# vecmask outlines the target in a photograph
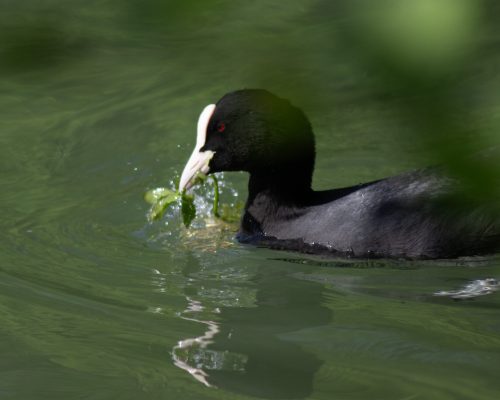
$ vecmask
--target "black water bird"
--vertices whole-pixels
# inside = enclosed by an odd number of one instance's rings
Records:
[[[480,206],[456,207],[450,203],[450,193],[456,188],[456,182],[433,169],[418,170],[393,177],[345,188],[314,192],[311,187],[315,156],[315,140],[309,121],[302,111],[284,100],[264,90],[246,89],[225,94],[217,103],[205,107],[199,118],[196,146],[181,176],[180,190],[189,188],[197,172],[210,173],[225,171],[245,171],[249,173],[248,196],[238,235],[239,240],[279,249],[296,250],[311,253],[326,253],[359,257],[447,258],[496,252],[499,247],[500,223]]]

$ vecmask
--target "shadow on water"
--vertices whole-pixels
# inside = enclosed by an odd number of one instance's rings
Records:
[[[221,307],[216,307],[210,318],[198,318],[196,313],[203,313],[206,306],[203,298],[206,282],[195,281],[192,277],[202,268],[197,260],[190,260],[182,272],[191,283],[185,290],[188,306],[180,317],[184,319],[206,325],[206,331],[200,337],[184,339],[178,342],[172,352],[174,364],[190,373],[194,378],[207,386],[251,396],[269,398],[304,398],[312,395],[314,376],[324,362],[316,356],[306,350],[287,336],[292,333],[310,328],[329,324],[332,319],[332,311],[324,305],[324,287],[316,282],[300,280],[292,277],[290,266],[259,264],[250,280],[240,283],[247,293],[250,285],[256,293],[252,304],[243,306],[225,305]],[[294,274],[303,272],[301,268],[293,268]]]

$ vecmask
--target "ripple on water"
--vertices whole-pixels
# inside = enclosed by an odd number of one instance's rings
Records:
[[[464,286],[460,289],[448,291],[442,290],[434,293],[434,296],[443,297],[449,297],[453,299],[459,300],[466,299],[471,299],[479,296],[483,296],[491,294],[499,290],[500,284],[497,279],[493,278],[488,278],[484,279],[477,279],[472,281]]]

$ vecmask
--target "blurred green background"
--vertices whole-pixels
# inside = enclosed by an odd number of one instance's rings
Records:
[[[499,108],[498,3],[492,0],[416,0],[291,1],[285,5],[274,1],[170,1],[166,0],[122,1],[5,1],[0,16],[0,69],[2,84],[4,123],[12,122],[11,107],[22,115],[14,100],[23,98],[23,105],[40,118],[47,120],[57,112],[76,112],[91,104],[97,106],[113,93],[119,93],[137,108],[144,107],[151,113],[137,116],[148,123],[154,110],[165,110],[174,101],[214,101],[227,91],[245,87],[263,87],[289,98],[309,113],[320,136],[332,137],[343,131],[359,141],[359,146],[366,145],[364,136],[371,135],[377,145],[393,147],[408,157],[418,156],[425,163],[445,163],[453,172],[464,176],[481,195],[490,194],[498,185],[498,157],[471,159],[472,154],[498,146]],[[156,100],[149,103],[140,97],[148,94]],[[360,118],[359,109],[369,114]],[[345,143],[337,143],[339,151]]]
[[[314,186],[319,189],[350,185],[430,165],[442,165],[465,183],[463,196],[498,206],[500,165],[500,3],[495,0],[244,0],[67,0],[0,0],[0,328],[0,399],[139,399],[277,398],[352,399],[492,399],[500,390],[497,371],[500,358],[499,292],[465,303],[431,296],[435,291],[456,289],[474,280],[500,276],[498,260],[461,260],[444,264],[302,260],[290,255],[246,247],[233,241],[236,225],[220,229],[205,222],[210,209],[210,187],[203,189],[198,206],[201,212],[191,230],[182,229],[176,209],[155,225],[146,223],[145,190],[169,184],[180,172],[194,145],[196,120],[203,107],[235,89],[261,87],[288,99],[309,115],[317,138],[317,158]],[[228,174],[221,178],[223,201],[234,202],[246,198],[246,175]],[[218,326],[214,344],[179,347],[179,341],[204,335],[208,320]],[[180,366],[180,362],[204,370],[217,389],[203,385]]]

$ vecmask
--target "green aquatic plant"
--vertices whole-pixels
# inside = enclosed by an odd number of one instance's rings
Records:
[[[196,215],[196,208],[194,202],[194,196],[187,194],[185,190],[181,192],[162,187],[147,191],[144,196],[145,201],[152,205],[148,212],[147,217],[149,221],[153,221],[161,219],[164,214],[169,207],[175,204],[180,204],[181,213],[184,225],[188,228]],[[214,196],[212,212],[215,217],[225,220],[232,220],[233,216],[227,214],[226,218],[222,217],[219,212],[219,188],[218,181],[215,175],[210,175],[214,188]],[[207,179],[206,175],[199,173],[194,181],[193,185],[203,184]]]

